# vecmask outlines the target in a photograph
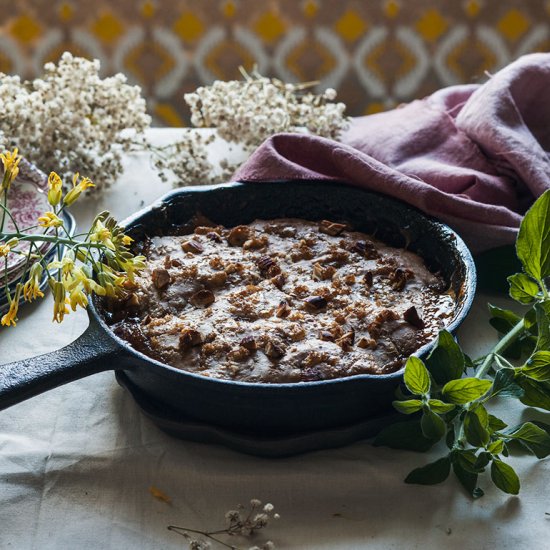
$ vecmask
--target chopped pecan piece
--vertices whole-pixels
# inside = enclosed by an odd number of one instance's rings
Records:
[[[162,290],[166,288],[171,282],[171,278],[169,273],[166,269],[159,268],[152,270],[152,280],[153,284],[158,290]]]
[[[413,306],[404,311],[403,317],[406,322],[419,329],[425,329],[425,323],[418,313],[415,307]]]
[[[283,300],[284,301],[281,301],[275,313],[275,315],[279,318],[287,318],[291,311],[291,309],[287,302]]]
[[[356,344],[359,347],[363,349],[374,349],[377,347],[377,343],[374,339],[366,337],[360,337]]]
[[[319,311],[327,307],[327,301],[324,297],[320,296],[311,296],[304,299],[304,303],[306,307],[310,311]]]
[[[244,225],[240,225],[231,229],[227,237],[228,243],[232,246],[242,246],[250,238],[251,234],[250,228]]]
[[[198,331],[193,329],[186,328],[181,331],[179,339],[179,349],[182,351],[186,351],[193,347],[202,344],[202,339],[201,335]]]
[[[352,285],[355,284],[356,280],[355,275],[353,274],[348,274],[343,277],[344,282],[348,285]]]
[[[206,238],[207,238],[212,241],[220,243],[221,241],[222,243],[222,239],[220,235],[220,234],[214,231],[209,231],[211,232],[206,233]]]
[[[140,301],[138,296],[134,293],[132,293],[128,298],[125,303],[126,307],[134,309],[139,307],[140,305]]]
[[[353,346],[355,339],[355,333],[352,331],[346,333],[335,341],[341,347],[343,351],[350,351],[353,347]]]
[[[242,361],[250,357],[250,350],[242,346],[240,346],[228,352],[227,356],[229,360],[238,361]]]
[[[215,227],[209,226],[198,226],[194,228],[194,233],[198,235],[207,235],[210,233],[214,233],[218,235],[218,237],[221,232],[222,228],[219,226]]]
[[[414,274],[410,269],[398,267],[393,272],[390,276],[390,282],[392,287],[396,290],[401,291],[405,288],[407,281],[413,278]]]
[[[319,224],[319,231],[326,234],[333,236],[339,235],[346,229],[346,225],[326,220],[322,220]]]
[[[185,252],[189,252],[195,254],[201,253],[205,250],[204,249],[203,245],[198,241],[194,239],[189,239],[189,240],[182,242],[182,248]]]
[[[312,351],[306,355],[302,362],[302,367],[306,368],[310,368],[321,363],[326,361],[328,357],[327,353],[316,351]]]
[[[286,277],[284,273],[281,273],[271,278],[271,282],[275,285],[274,286],[280,290],[282,289],[286,281]]]
[[[327,280],[332,279],[337,270],[332,266],[324,266],[317,262],[313,267],[313,278],[320,281],[323,280]]]
[[[326,330],[321,330],[319,333],[319,338],[320,340],[333,342],[335,341],[335,337],[334,336],[330,331]]]
[[[250,335],[247,335],[249,336],[245,336],[240,342],[240,345],[250,351],[253,351],[257,349],[257,345],[256,341],[254,337]]]
[[[280,343],[269,340],[266,344],[264,352],[269,357],[273,359],[277,359],[282,357],[285,353],[285,349]]]
[[[354,252],[355,252],[368,259],[374,259],[379,257],[378,251],[372,242],[367,241],[363,240],[358,240],[351,245],[349,249]]]
[[[376,315],[373,321],[369,324],[367,328],[369,332],[374,338],[378,338],[382,329],[383,325],[388,322],[393,321],[399,318],[399,315],[395,311],[388,309],[383,309]]]
[[[197,307],[207,307],[212,304],[215,300],[215,296],[211,290],[204,289],[200,290],[191,296],[189,300],[191,304]]]
[[[207,287],[212,288],[220,288],[226,283],[227,279],[227,274],[223,271],[217,271],[206,275],[201,279]]]
[[[269,277],[273,277],[279,274],[281,270],[279,266],[271,257],[267,256],[261,256],[256,262],[257,265],[261,272]]]
[[[367,271],[364,275],[363,281],[366,287],[370,288],[373,286],[374,278],[373,274],[371,271]]]
[[[260,249],[266,247],[268,242],[266,237],[264,236],[259,238],[257,237],[253,237],[249,239],[243,243],[243,249],[248,250],[255,250]]]

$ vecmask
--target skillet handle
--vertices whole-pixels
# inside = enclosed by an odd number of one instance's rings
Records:
[[[128,368],[127,361],[128,354],[115,340],[108,336],[92,315],[88,313],[90,324],[84,333],[70,344],[56,351],[27,359],[6,364],[0,366],[0,410],[4,409],[49,390],[66,383],[103,371],[120,368]]]

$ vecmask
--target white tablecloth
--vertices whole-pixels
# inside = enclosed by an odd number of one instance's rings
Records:
[[[519,497],[506,496],[484,481],[487,496],[475,502],[467,498],[454,480],[434,487],[404,485],[403,478],[414,467],[434,459],[442,448],[425,455],[372,447],[366,440],[340,449],[322,451],[284,459],[259,459],[220,447],[182,441],[167,436],[141,415],[129,395],[116,384],[113,373],[103,373],[66,385],[0,412],[0,549],[186,549],[185,539],[165,529],[170,523],[200,529],[213,529],[223,525],[224,512],[255,497],[273,503],[281,516],[258,540],[273,539],[278,548],[351,549],[433,548],[520,549],[550,548],[550,468],[550,462],[517,455],[510,460],[521,476],[522,491]],[[17,329],[0,331],[0,364],[52,351],[74,340],[87,326],[86,312],[72,313],[62,326],[52,325],[50,299],[23,309]],[[146,156],[129,157],[125,174],[98,202],[87,201],[74,211],[79,221],[87,223],[95,211],[108,207],[119,220],[170,189],[153,174]],[[487,324],[486,302],[491,298],[480,294],[458,336],[471,355],[482,354],[496,337]],[[148,490],[153,484],[173,498],[171,506],[152,497]],[[157,143],[164,143],[176,134],[178,130],[154,130],[151,134]],[[500,413],[519,422],[520,409],[504,404]],[[550,422],[550,415],[537,414],[539,418]]]

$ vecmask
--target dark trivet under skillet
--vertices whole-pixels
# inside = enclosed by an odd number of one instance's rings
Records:
[[[344,427],[289,434],[269,435],[235,431],[208,424],[189,418],[154,401],[135,386],[122,371],[116,371],[116,378],[119,384],[131,394],[143,414],[163,431],[177,438],[203,443],[218,444],[246,454],[269,458],[285,457],[323,449],[341,447],[362,439],[373,437],[385,426],[396,420],[396,413],[391,411]]]

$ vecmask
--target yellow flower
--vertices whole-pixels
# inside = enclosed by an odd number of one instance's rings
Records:
[[[112,240],[112,232],[99,220],[97,220],[94,226],[93,230],[90,235],[90,241],[96,243],[103,243],[108,248],[112,250],[117,250]]]
[[[76,286],[81,286],[86,293],[86,294],[90,294],[93,292],[99,295],[105,295],[106,293],[105,289],[98,284],[86,270],[89,270],[88,266],[84,266],[79,268],[75,268],[72,275],[72,279],[69,285],[69,290],[72,291]]]
[[[62,259],[53,261],[48,264],[48,269],[52,270],[56,269],[60,269],[63,277],[66,278],[71,277],[75,268],[75,258],[74,253],[70,250],[65,253]]]
[[[0,323],[3,326],[16,326],[17,320],[17,316],[22,285],[19,283],[16,288],[16,290],[13,299],[8,293],[8,298],[10,306],[8,312],[1,318]]]
[[[77,286],[70,292],[69,299],[70,304],[73,311],[76,311],[77,306],[84,308],[88,305],[88,300],[86,295],[83,291],[82,286]]]
[[[82,178],[80,182],[77,183],[79,176],[77,172],[73,178],[73,187],[66,195],[64,199],[64,205],[69,206],[77,200],[81,193],[87,189],[95,186],[92,181],[88,178]]]
[[[68,305],[69,301],[66,295],[66,290],[64,286],[61,282],[50,279],[49,283],[52,290],[53,295],[54,299],[54,308],[53,321],[60,323],[63,321],[65,315],[69,313]]]
[[[6,242],[2,243],[0,243],[0,258],[5,257],[9,254],[12,249],[16,247],[19,242],[19,241],[16,237],[12,238]]]
[[[119,259],[119,264],[121,268],[126,274],[129,280],[133,282],[135,275],[145,268],[145,256],[135,256],[128,259]]]
[[[4,170],[4,175],[2,181],[0,185],[0,192],[2,192],[9,189],[10,186],[17,176],[19,171],[19,167],[18,166],[21,158],[18,154],[18,150],[16,147],[13,152],[7,151],[2,154],[0,154],[0,158],[3,164]]]
[[[125,234],[122,238],[122,244],[125,246],[130,246],[134,240],[130,237],[126,235]]]
[[[55,213],[49,211],[44,213],[41,217],[38,218],[38,222],[40,226],[47,228],[49,227],[53,227],[57,228],[63,226],[63,220],[58,217]]]
[[[23,287],[23,295],[26,301],[30,302],[35,299],[45,297],[39,286],[43,271],[42,265],[39,262],[34,264],[31,268],[29,273],[29,277]]]
[[[48,201],[52,206],[56,206],[60,203],[62,196],[62,190],[63,184],[61,179],[59,175],[54,172],[50,172],[48,179],[48,185],[49,189],[48,194]]]

